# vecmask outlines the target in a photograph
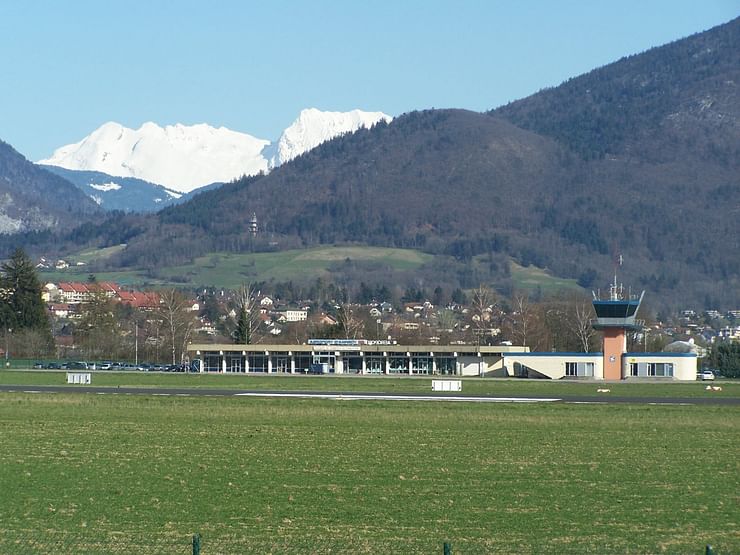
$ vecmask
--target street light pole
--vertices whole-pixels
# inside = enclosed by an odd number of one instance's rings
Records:
[[[138,365],[138,321],[135,321],[135,363],[137,367]]]

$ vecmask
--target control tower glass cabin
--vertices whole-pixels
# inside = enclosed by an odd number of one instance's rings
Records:
[[[593,307],[597,318],[592,321],[592,326],[595,330],[603,332],[603,376],[605,380],[618,380],[623,378],[623,356],[626,351],[626,335],[628,331],[633,332],[642,330],[642,321],[635,319],[644,295],[644,290],[639,296],[625,295],[622,285],[617,285],[616,276],[614,282],[610,287],[608,299],[601,299],[594,293]]]

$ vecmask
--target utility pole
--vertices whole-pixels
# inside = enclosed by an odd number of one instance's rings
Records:
[[[10,366],[9,357],[9,337],[12,332],[12,328],[8,328],[6,329],[5,340],[5,364],[6,368]]]
[[[137,367],[138,365],[138,321],[135,321],[135,363]]]

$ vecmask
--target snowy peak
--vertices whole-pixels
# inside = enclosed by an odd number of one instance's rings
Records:
[[[302,110],[297,119],[283,133],[278,141],[276,154],[270,159],[270,167],[276,167],[314,148],[324,142],[345,133],[354,132],[361,128],[367,128],[371,127],[380,121],[390,122],[392,117],[381,112],[366,112],[358,110],[347,112],[338,112],[322,111],[312,108]]]
[[[203,124],[188,126],[180,124],[162,127],[152,122],[145,123],[137,130],[129,129],[115,122],[110,122],[103,125],[80,142],[59,148],[47,159],[38,162],[42,164],[77,170],[93,170],[120,177],[132,177],[163,185],[181,192],[188,192],[203,185],[217,181],[227,181],[245,174],[251,175],[267,169],[267,163],[260,153],[269,142],[224,128],[216,128]]]
[[[365,112],[358,110],[347,112],[326,112],[311,108],[302,111],[293,124],[284,131],[276,143],[224,128],[215,128],[206,124],[188,125],[176,124],[162,127],[150,121],[135,130],[114,122],[106,123],[79,142],[61,147],[48,158],[37,163],[72,170],[101,172],[110,176],[134,178],[163,186],[182,193],[188,193],[202,186],[217,182],[227,182],[245,175],[252,175],[268,171],[341,134],[353,132],[364,127],[370,127],[380,121],[391,121],[391,117],[381,112]]]

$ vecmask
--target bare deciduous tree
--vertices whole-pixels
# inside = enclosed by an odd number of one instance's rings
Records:
[[[245,283],[239,289],[236,294],[237,316],[237,324],[234,333],[234,339],[237,344],[251,344],[257,342],[258,338],[257,333],[261,323],[260,310],[257,302],[256,293],[251,284]]]
[[[534,325],[534,311],[530,302],[527,294],[515,294],[513,300],[512,338],[516,344],[524,346],[528,345],[527,341]]]
[[[193,313],[189,309],[188,299],[180,292],[174,289],[170,289],[161,293],[158,314],[161,319],[168,346],[171,350],[172,364],[182,363],[188,343],[195,327],[195,319]]]
[[[590,352],[591,344],[594,337],[594,331],[591,322],[593,315],[593,307],[591,302],[586,299],[574,299],[569,304],[568,324],[572,332],[577,338],[583,352]]]
[[[470,327],[475,337],[476,343],[489,343],[495,335],[499,334],[500,328],[500,322],[502,313],[501,308],[493,291],[487,287],[480,285],[477,289],[473,290],[471,298]]]
[[[337,313],[339,324],[345,339],[356,339],[363,336],[365,324],[364,321],[356,315],[354,310],[349,302],[342,304]]]

